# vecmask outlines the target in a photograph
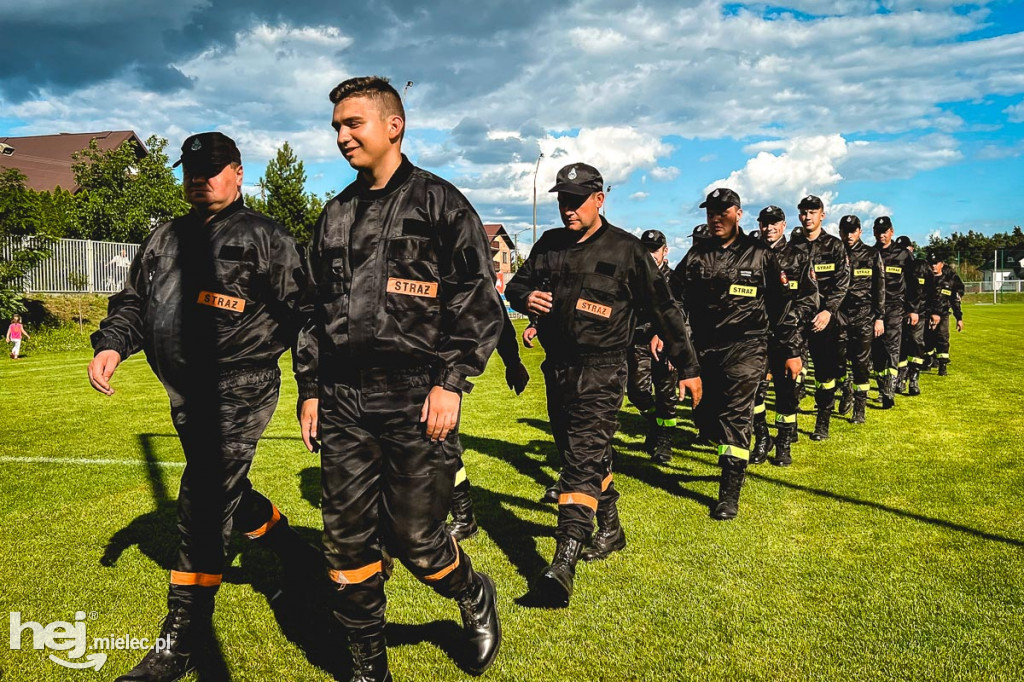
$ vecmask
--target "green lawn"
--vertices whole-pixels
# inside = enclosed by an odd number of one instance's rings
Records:
[[[686,447],[693,431],[680,429],[675,460],[659,468],[637,450],[643,424],[631,406],[621,416],[617,483],[629,546],[606,562],[580,567],[571,608],[543,611],[517,603],[552,554],[555,508],[535,502],[555,473],[539,366],[542,350],[524,351],[534,381],[519,399],[506,390],[497,358],[466,402],[462,436],[483,532],[464,545],[475,563],[497,580],[505,637],[501,655],[484,680],[1017,680],[1024,666],[1024,530],[1022,507],[1024,304],[966,307],[967,331],[953,338],[951,376],[924,375],[920,398],[898,398],[895,411],[871,409],[862,428],[836,419],[830,440],[817,445],[802,436],[791,468],[754,467],[743,490],[739,519],[726,523],[710,521],[707,508],[717,494],[715,457],[709,448]],[[75,610],[90,612],[87,635],[155,637],[165,606],[167,570],[175,549],[174,504],[182,454],[172,432],[165,395],[142,357],[130,359],[118,372],[112,399],[91,391],[86,378],[87,352],[36,353],[20,361],[0,361],[0,611],[19,611],[23,621],[73,620]],[[208,675],[187,679],[329,680],[345,656],[319,612],[304,618],[269,606],[277,569],[273,557],[237,541],[238,554],[219,594],[215,622],[220,648]],[[449,656],[458,610],[398,569],[388,588],[392,670],[397,680],[467,680]],[[287,380],[280,407],[258,452],[252,479],[312,541],[320,528],[318,467],[296,437],[293,384]],[[101,672],[68,670],[51,663],[25,632],[21,651],[0,646],[0,678],[13,681],[112,679],[134,665],[140,653],[113,650]],[[123,463],[17,462],[13,458],[132,461]],[[800,428],[805,434],[814,417],[803,415]]]

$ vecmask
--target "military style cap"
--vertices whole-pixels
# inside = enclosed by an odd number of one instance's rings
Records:
[[[603,191],[604,187],[604,181],[599,171],[592,166],[582,163],[574,163],[561,168],[556,177],[556,183],[548,192],[562,192],[584,196]]]
[[[841,218],[839,225],[840,232],[853,232],[861,229],[861,220],[855,215],[846,215]]]
[[[801,199],[797,206],[797,208],[801,210],[806,209],[812,210],[824,208],[824,204],[820,198],[814,195],[808,195]]]
[[[666,245],[667,241],[665,235],[660,231],[651,229],[643,232],[640,239],[643,245],[651,251],[654,251]]]
[[[904,248],[912,247],[912,243],[909,237],[903,235],[898,237],[894,240],[894,244],[899,247]]]
[[[219,171],[230,163],[241,163],[240,153],[234,141],[220,132],[206,132],[188,136],[181,147],[182,155],[171,167],[182,165],[188,170]]]
[[[762,209],[758,216],[758,223],[762,225],[771,225],[785,220],[786,219],[784,211],[779,206],[771,205]]]
[[[709,226],[705,223],[701,223],[703,224],[696,225],[693,230],[692,235],[693,239],[698,239],[710,236]]]
[[[891,220],[889,216],[880,216],[875,219],[873,226],[873,230],[875,234],[881,234],[893,228]]]
[[[927,261],[929,265],[934,265],[940,262],[945,262],[946,255],[943,251],[939,250],[933,250],[928,253],[927,257]]]
[[[739,195],[731,189],[727,188],[717,188],[708,194],[704,202],[699,204],[699,208],[709,208],[716,209],[727,208],[731,206],[741,207],[741,203]]]

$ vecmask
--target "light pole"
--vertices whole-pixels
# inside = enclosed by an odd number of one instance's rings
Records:
[[[517,231],[512,235],[514,240],[514,248],[516,263],[517,263],[519,258],[518,241],[518,234],[526,231],[531,228],[524,228]]]
[[[414,82],[410,80],[405,85],[403,89],[402,95],[402,99],[404,100],[408,89],[414,85]]]
[[[605,205],[602,206],[602,210],[601,211],[602,215],[606,215],[607,194],[608,195],[612,191],[613,187],[612,185],[607,185],[605,189],[606,199]]]
[[[539,170],[539,163],[544,156],[543,152],[540,152],[537,159],[533,181],[533,243],[536,243],[537,237],[537,177]]]

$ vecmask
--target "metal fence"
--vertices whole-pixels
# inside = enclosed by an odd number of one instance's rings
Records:
[[[130,263],[139,248],[138,244],[119,243],[74,239],[61,239],[52,245],[50,257],[31,270],[21,281],[21,287],[25,293],[90,293],[113,294],[121,289],[128,274]],[[14,249],[34,238],[10,238],[0,244],[0,258],[9,259]]]
[[[992,280],[969,282],[965,282],[965,293],[972,294],[992,293],[994,291],[1004,293],[1020,293],[1024,292],[1024,280],[1000,279],[996,279],[994,286]]]

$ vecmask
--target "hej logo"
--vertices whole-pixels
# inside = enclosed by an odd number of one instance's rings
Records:
[[[74,614],[75,622],[57,621],[44,625],[32,621],[22,622],[20,612],[10,612],[10,650],[18,650],[22,649],[22,635],[29,630],[32,635],[32,648],[38,650],[46,649],[65,652],[69,661],[52,654],[48,656],[51,661],[67,668],[78,669],[95,668],[98,672],[107,660],[107,653],[91,653],[81,661],[75,661],[84,655],[88,647],[85,618],[87,614],[83,611],[78,611]]]

